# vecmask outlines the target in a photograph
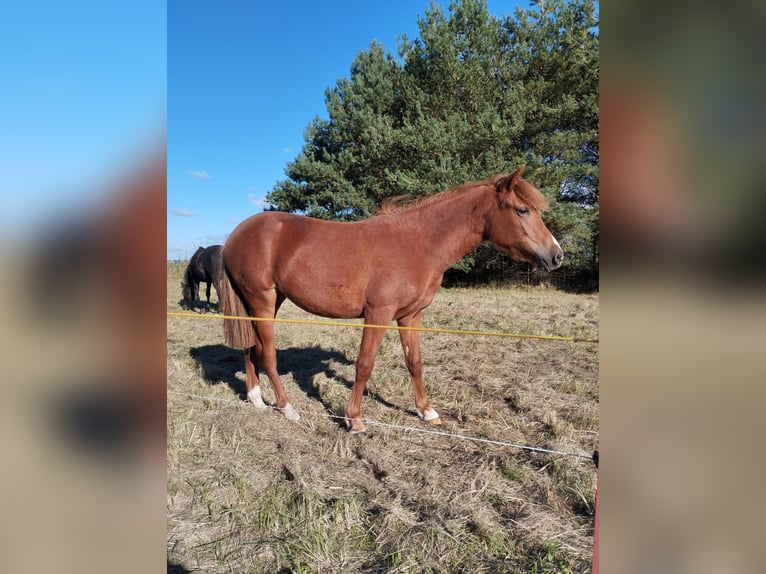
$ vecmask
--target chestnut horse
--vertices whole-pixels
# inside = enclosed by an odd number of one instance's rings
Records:
[[[422,311],[429,305],[440,286],[444,271],[482,241],[488,240],[517,260],[551,270],[560,266],[564,255],[559,244],[544,224],[539,213],[549,205],[542,193],[522,178],[523,165],[511,174],[464,184],[408,205],[356,222],[333,222],[280,212],[263,212],[243,221],[232,231],[223,248],[224,271],[220,287],[223,314],[273,319],[286,297],[311,314],[334,318],[363,318],[366,325],[387,325],[395,319],[400,327],[419,328]],[[278,376],[274,340],[274,322],[224,319],[224,333],[227,345],[245,349],[246,390],[250,402],[264,409],[258,377],[258,366],[261,362],[274,390],[277,407],[290,421],[300,417],[291,405]],[[352,434],[366,430],[360,416],[363,393],[386,329],[364,327],[353,389],[346,409],[347,425]],[[439,415],[430,405],[424,389],[418,330],[402,329],[399,333],[414,392],[417,414],[425,422],[440,424]]]

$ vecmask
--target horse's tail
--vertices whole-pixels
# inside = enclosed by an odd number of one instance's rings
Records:
[[[226,317],[236,316],[241,317],[248,316],[249,312],[231,280],[228,270],[224,264],[219,283],[219,304],[222,314]],[[255,346],[256,342],[256,336],[253,322],[248,320],[224,318],[223,323],[224,338],[227,345],[231,347],[245,349]]]

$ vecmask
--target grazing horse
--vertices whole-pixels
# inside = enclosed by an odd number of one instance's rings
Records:
[[[463,184],[403,207],[385,210],[379,214],[358,222],[333,222],[280,212],[263,212],[242,221],[229,236],[223,248],[224,271],[220,288],[223,314],[273,319],[286,297],[311,314],[334,318],[363,318],[366,325],[387,325],[395,319],[400,327],[418,328],[421,323],[421,315],[439,289],[444,271],[482,241],[490,241],[515,259],[551,270],[561,266],[563,251],[543,222],[539,211],[549,206],[541,192],[521,177],[524,165],[511,174]],[[291,421],[300,417],[290,404],[277,372],[273,321],[247,321],[224,318],[224,334],[227,345],[245,349],[246,390],[250,402],[264,408],[258,377],[258,366],[261,362],[274,390],[278,409]],[[352,433],[362,432],[361,401],[386,329],[364,327],[353,388],[346,410],[346,424]],[[418,330],[402,329],[399,333],[414,392],[417,414],[425,422],[440,424],[439,415],[430,405],[424,389]]]
[[[220,302],[219,282],[222,276],[222,245],[214,245],[206,248],[199,247],[192,257],[186,269],[182,283],[182,308],[192,310],[199,298],[199,286],[201,282],[207,282],[205,311],[209,310],[210,306],[211,285],[214,286]]]

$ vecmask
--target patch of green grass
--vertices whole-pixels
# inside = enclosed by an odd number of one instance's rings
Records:
[[[530,470],[522,464],[513,459],[508,459],[503,461],[499,464],[498,469],[502,476],[506,479],[515,482],[522,482],[528,478],[530,473]]]

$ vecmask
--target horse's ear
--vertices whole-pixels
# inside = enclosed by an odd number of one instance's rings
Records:
[[[510,188],[513,188],[517,182],[521,179],[521,175],[522,175],[525,169],[525,164],[523,164],[519,167],[509,176],[510,180]]]
[[[509,194],[519,180],[525,168],[525,164],[523,164],[509,175],[499,180],[496,185],[496,191],[503,196]]]

